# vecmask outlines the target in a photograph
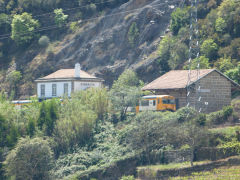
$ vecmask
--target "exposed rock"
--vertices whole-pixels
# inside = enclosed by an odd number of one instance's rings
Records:
[[[179,1],[175,0],[130,0],[130,1],[107,13],[102,18],[88,24],[83,27],[81,33],[74,35],[70,38],[61,42],[58,47],[58,51],[48,57],[39,64],[37,59],[39,59],[39,55],[34,58],[24,72],[31,71],[33,72],[33,78],[37,78],[60,68],[72,68],[76,62],[80,62],[84,70],[104,78],[107,85],[111,85],[112,83],[125,69],[130,68],[134,69],[144,81],[150,81],[161,74],[156,62],[157,56],[155,52],[161,39],[168,27],[170,20],[170,14],[177,5]],[[139,31],[139,35],[134,45],[131,45],[128,40],[128,33],[130,26],[135,22]],[[46,68],[49,66],[54,68]]]

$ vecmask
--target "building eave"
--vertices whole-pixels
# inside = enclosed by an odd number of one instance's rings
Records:
[[[236,87],[240,89],[240,85],[228,77],[227,76],[216,69],[213,69],[213,70],[206,74],[201,77],[195,81],[194,81],[190,84],[189,85],[189,86],[194,84],[201,79],[205,77],[211,73],[215,71],[230,81],[233,85],[238,86]],[[188,85],[186,85],[185,87],[186,89]]]
[[[95,81],[99,82],[103,82],[105,81],[101,78],[50,78],[52,79],[48,78],[50,79],[38,78],[40,79],[35,80],[35,82],[54,82],[58,81],[56,82],[67,81],[92,81],[97,82]]]
[[[181,87],[177,88],[165,88],[159,89],[161,88],[151,89],[143,89],[143,88],[140,90],[145,91],[152,91],[165,90],[174,90],[185,89],[185,87]]]

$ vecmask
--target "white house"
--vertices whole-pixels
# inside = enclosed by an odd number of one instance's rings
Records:
[[[44,99],[56,97],[61,97],[65,95],[70,96],[72,92],[78,91],[93,87],[102,87],[103,82],[104,80],[91,75],[81,69],[80,63],[76,63],[78,64],[75,64],[75,69],[61,69],[47,76],[40,78],[36,80],[35,81],[37,85],[37,94],[39,99]]]

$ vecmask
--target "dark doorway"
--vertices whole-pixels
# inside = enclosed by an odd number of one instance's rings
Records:
[[[175,99],[176,106],[176,110],[179,109],[179,99]]]

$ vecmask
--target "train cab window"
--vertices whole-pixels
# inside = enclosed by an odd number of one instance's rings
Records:
[[[141,106],[149,106],[149,100],[142,100],[141,102]]]
[[[173,99],[169,99],[169,104],[175,104],[175,100]]]
[[[153,106],[155,106],[156,105],[156,101],[154,99],[153,101]]]
[[[162,99],[163,104],[168,104],[168,99]]]

